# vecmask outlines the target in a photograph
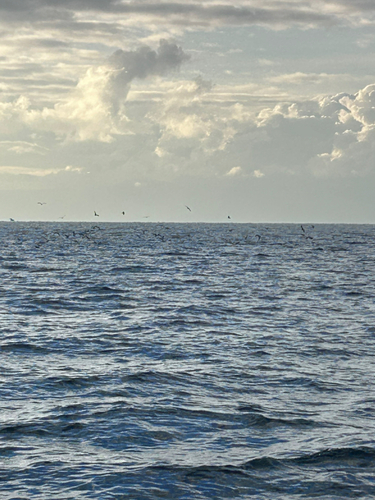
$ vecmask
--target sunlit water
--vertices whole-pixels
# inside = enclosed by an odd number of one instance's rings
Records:
[[[208,224],[116,224],[0,223],[1,244],[0,317],[1,334],[0,451],[0,499],[209,499],[371,498],[375,497],[375,305],[375,226],[321,225],[302,227],[295,225]]]

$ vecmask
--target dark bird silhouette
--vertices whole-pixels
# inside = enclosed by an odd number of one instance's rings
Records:
[[[303,232],[304,234],[305,232],[305,230],[303,226],[301,224],[301,228]]]
[[[96,213],[96,211],[94,211],[94,216],[99,217],[99,214]]]
[[[12,218],[8,219],[13,222],[16,221]]]
[[[189,208],[186,204],[185,206],[190,212],[191,212],[190,206]]]
[[[122,215],[125,215],[126,212],[124,211],[122,211]]]
[[[60,216],[59,219],[64,219],[65,218],[65,214],[64,216]]]
[[[232,219],[231,218],[228,214],[228,219]]]
[[[37,202],[37,204],[41,205],[45,205],[47,203],[45,202]]]

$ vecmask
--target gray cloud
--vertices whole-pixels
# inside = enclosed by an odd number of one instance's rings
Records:
[[[291,0],[240,0],[234,3],[228,0],[222,0],[218,3],[205,0],[198,3],[192,0],[180,1],[132,0],[123,2],[118,0],[1,0],[0,5],[0,18],[2,22],[27,23],[48,27],[55,26],[58,30],[60,23],[63,30],[68,27],[82,31],[98,29],[97,20],[102,24],[101,29],[113,31],[116,21],[110,18],[120,16],[121,23],[132,23],[135,17],[145,28],[149,23],[151,27],[157,21],[159,25],[167,26],[176,25],[181,27],[188,26],[204,27],[219,25],[263,25],[273,27],[288,27],[293,25],[313,27],[324,26],[361,20],[369,22],[369,16],[375,9],[374,0],[328,0],[324,1],[312,0],[295,1]],[[100,15],[108,16],[106,20],[91,18]],[[85,13],[89,14],[90,18],[85,19]]]
[[[337,7],[343,7],[346,9],[359,13],[369,11],[375,11],[375,5],[373,0],[357,0],[354,2],[350,0],[328,0],[326,4],[331,4]]]
[[[301,25],[330,25],[336,22],[332,14],[322,12],[313,8],[310,2],[294,3],[283,1],[277,3],[273,2],[256,2],[249,3],[245,1],[239,2],[235,5],[224,0],[219,4],[207,2],[196,3],[189,1],[182,3],[175,1],[166,2],[136,1],[120,2],[116,0],[37,0],[33,1],[17,0],[3,0],[0,5],[0,12],[3,20],[14,21],[32,21],[40,23],[51,19],[55,22],[73,20],[75,13],[85,13],[132,14],[146,18],[157,18],[167,24],[206,26],[211,24],[234,25],[264,24],[273,26],[294,24]]]
[[[155,51],[148,46],[144,46],[134,51],[129,51],[117,50],[109,59],[109,64],[118,71],[114,72],[109,85],[110,89],[110,98],[112,102],[114,112],[118,112],[121,101],[125,98],[129,89],[130,82],[136,78],[144,79],[152,75],[164,75],[169,72],[178,69],[183,62],[187,61],[190,57],[182,49],[174,43],[169,42],[165,40],[160,40],[158,49]]]
[[[125,70],[124,76],[128,82],[136,78],[145,78],[150,75],[163,75],[171,70],[179,68],[181,64],[191,58],[182,49],[175,44],[164,40],[160,40],[159,46],[156,51],[147,46],[142,47],[134,51],[128,51],[118,50],[110,57],[109,62],[117,69],[121,69]]]

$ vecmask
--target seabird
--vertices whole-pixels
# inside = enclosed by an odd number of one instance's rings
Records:
[[[126,212],[124,211],[122,211],[122,215],[125,215]]]
[[[94,216],[100,217],[98,216],[100,215],[96,213],[96,211],[94,211]]]
[[[45,202],[37,202],[37,204],[41,205],[45,205],[47,203]]]
[[[65,214],[64,216],[60,216],[59,219],[64,219],[65,218]]]
[[[228,214],[228,219],[232,219],[231,218]]]
[[[304,234],[305,232],[305,230],[303,226],[301,224],[301,228],[303,232]]]
[[[12,218],[8,219],[13,222],[16,221]]]
[[[189,208],[186,204],[185,206],[190,212],[191,212],[190,206]]]

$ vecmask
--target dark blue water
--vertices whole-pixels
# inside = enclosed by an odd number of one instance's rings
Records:
[[[203,224],[153,224],[1,223],[0,286],[1,369],[0,374],[0,499],[213,499],[375,498],[375,299],[375,225],[318,225],[301,229],[300,225]]]

